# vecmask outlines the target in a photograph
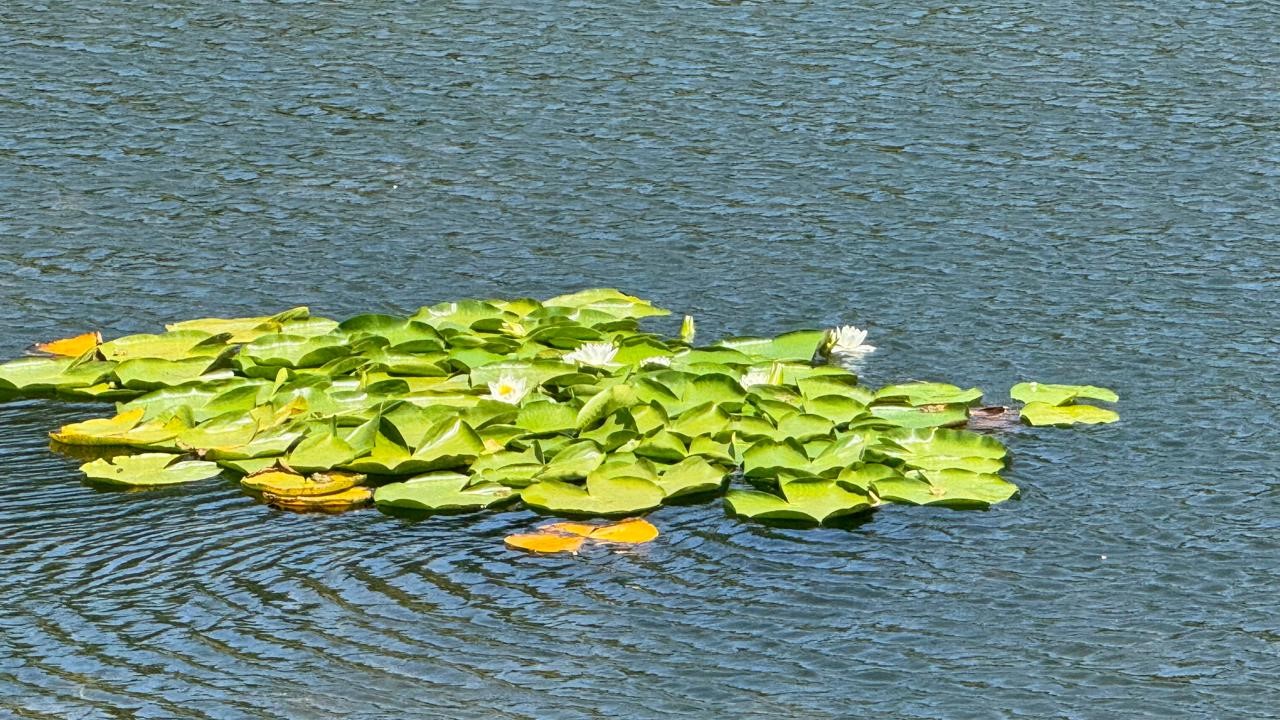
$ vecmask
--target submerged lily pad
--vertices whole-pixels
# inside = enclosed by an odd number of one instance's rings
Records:
[[[146,453],[134,455],[123,455],[110,459],[99,459],[81,466],[80,470],[92,481],[108,485],[137,488],[166,486],[203,480],[219,475],[220,469],[215,463],[202,461],[181,460],[182,456],[165,453]]]

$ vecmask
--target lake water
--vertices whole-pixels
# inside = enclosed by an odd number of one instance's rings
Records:
[[[371,510],[324,518],[271,512],[220,480],[146,495],[97,492],[80,483],[75,461],[48,452],[46,431],[103,408],[35,402],[0,407],[0,716],[19,718],[970,718],[1272,718],[1280,701],[1280,442],[1280,96],[1276,6],[1268,3],[1043,3],[345,2],[118,3],[8,0],[0,10],[0,356],[15,357],[31,342],[97,328],[113,336],[196,316],[259,314],[302,304],[336,318],[475,296],[546,296],[588,286],[615,286],[698,317],[702,339],[848,322],[872,328],[868,382],[931,378],[981,386],[998,403],[1018,380],[1097,383],[1120,391],[1122,422],[1106,427],[1005,432],[1022,498],[985,513],[888,507],[854,530],[782,530],[729,519],[718,502],[654,512],[662,537],[635,552],[535,558],[505,550],[501,538],[537,523],[527,511],[403,522]]]

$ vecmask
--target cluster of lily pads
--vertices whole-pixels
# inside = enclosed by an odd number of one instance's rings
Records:
[[[821,523],[893,503],[979,509],[1014,497],[1018,488],[1000,477],[1007,450],[995,437],[965,429],[973,416],[1014,412],[977,409],[982,391],[937,382],[913,382],[874,389],[860,384],[849,363],[871,351],[864,332],[850,327],[789,332],[776,337],[729,338],[698,347],[692,318],[686,317],[677,337],[642,330],[641,320],[669,312],[615,290],[597,288],[544,300],[466,300],[425,307],[409,317],[364,314],[339,323],[298,308],[268,317],[195,319],[168,325],[164,333],[127,336],[105,342],[96,332],[36,346],[41,355],[0,364],[0,400],[35,396],[116,402],[115,415],[66,425],[51,434],[55,450],[88,445],[100,456],[81,467],[92,482],[136,488],[202,480],[228,471],[246,491],[279,508],[338,511],[372,503],[391,513],[456,512],[521,504],[553,515],[617,517],[640,514],[668,503],[721,495],[733,513],[757,519]],[[1023,383],[1012,391],[1030,424],[1111,422],[1115,412],[1077,399],[1117,400],[1103,388]]]

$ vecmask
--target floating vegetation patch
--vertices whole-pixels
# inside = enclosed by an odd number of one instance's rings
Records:
[[[363,315],[341,321],[312,317],[306,307],[254,318],[206,318],[171,324],[165,332],[105,340],[96,332],[34,346],[32,356],[0,365],[0,399],[40,397],[115,402],[116,413],[53,430],[54,447],[95,453],[82,470],[93,483],[135,489],[201,481],[222,473],[238,479],[243,492],[274,507],[297,511],[340,512],[372,504],[389,514],[421,515],[526,508],[564,517],[628,517],[669,504],[722,499],[728,512],[750,519],[815,525],[862,516],[888,503],[982,509],[1017,496],[1017,487],[1000,477],[1007,452],[996,436],[973,431],[1006,429],[1020,416],[1014,408],[981,408],[982,391],[939,382],[906,382],[871,389],[849,369],[875,350],[857,327],[792,331],[773,338],[731,338],[696,346],[694,321],[687,316],[674,338],[642,328],[642,320],[670,313],[617,290],[598,288],[544,300],[466,300],[425,307],[410,316]],[[1020,383],[1010,392],[1031,426],[1113,422],[1116,412],[1081,400],[1114,403],[1119,397],[1101,387]],[[540,552],[576,551],[586,542],[646,542],[658,534],[647,522],[631,520],[612,525],[559,523],[532,535],[507,538],[510,546]]]

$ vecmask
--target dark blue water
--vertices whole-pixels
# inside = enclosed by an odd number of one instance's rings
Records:
[[[507,3],[9,2],[0,7],[0,356],[15,356],[30,342],[98,328],[113,336],[195,316],[260,314],[299,304],[336,317],[477,296],[544,296],[589,286],[616,286],[699,318],[702,338],[849,322],[872,327],[869,382],[932,378],[982,386],[995,403],[1019,380],[1098,383],[1121,392],[1121,423],[1099,428],[1006,432],[1023,499],[980,513],[889,507],[855,530],[780,530],[728,519],[718,503],[658,510],[659,541],[634,552],[534,558],[503,549],[501,537],[536,524],[525,511],[406,522],[368,511],[327,518],[282,514],[255,504],[225,480],[148,494],[99,493],[79,483],[75,461],[48,452],[45,431],[104,409],[43,403],[0,406],[0,716],[20,718],[962,718],[1273,717],[1280,702],[1278,360],[1280,356],[1280,7],[1259,2],[997,4],[621,2]]]

